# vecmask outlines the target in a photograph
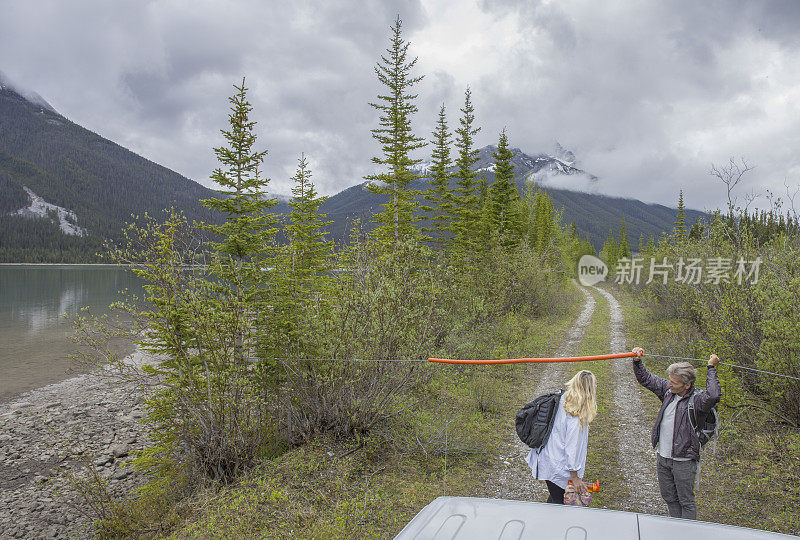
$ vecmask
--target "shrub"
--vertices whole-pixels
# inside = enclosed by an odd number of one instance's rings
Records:
[[[424,361],[435,343],[448,331],[450,316],[447,310],[445,290],[439,270],[424,247],[412,242],[401,244],[394,252],[383,252],[374,244],[357,242],[340,257],[340,271],[336,274],[329,298],[319,302],[306,341],[315,344],[314,350],[323,360],[281,360],[285,379],[279,401],[281,426],[290,442],[299,443],[325,432],[340,436],[365,434],[378,424],[385,423],[403,409],[413,406],[414,400],[408,397],[427,380],[427,373],[416,361]]]

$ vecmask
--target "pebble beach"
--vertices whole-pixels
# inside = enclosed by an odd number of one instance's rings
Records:
[[[74,479],[89,477],[92,468],[105,482],[111,495],[122,498],[143,482],[142,476],[131,469],[132,453],[142,448],[147,440],[146,430],[141,421],[145,413],[133,385],[116,377],[89,374],[75,377],[25,393],[11,401],[0,404],[0,538],[87,538],[91,536],[92,510],[79,495]],[[145,355],[137,351],[130,357],[131,361],[143,361]]]

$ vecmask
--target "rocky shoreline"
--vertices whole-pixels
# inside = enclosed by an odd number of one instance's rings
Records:
[[[90,374],[73,378],[25,393],[14,401],[0,404],[0,538],[85,538],[91,536],[92,508],[80,495],[74,479],[89,477],[91,468],[105,481],[111,496],[122,499],[144,480],[130,467],[131,453],[142,448],[147,440],[146,430],[140,421],[145,414],[134,385],[119,378]],[[141,362],[145,355],[138,350],[129,358],[134,362]]]

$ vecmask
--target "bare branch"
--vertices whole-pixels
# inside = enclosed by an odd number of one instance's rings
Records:
[[[756,199],[760,197],[760,195],[753,190],[752,189],[749,193],[745,194],[745,204],[743,208],[745,212],[746,211],[747,211],[749,207]]]
[[[729,215],[732,217],[735,199],[732,196],[733,189],[739,184],[746,173],[754,169],[756,167],[749,164],[744,157],[740,157],[740,164],[732,156],[729,160],[728,165],[718,168],[712,163],[709,174],[717,178],[726,185],[728,202]]]
[[[776,215],[780,213],[780,210],[783,204],[781,197],[777,196],[769,189],[765,189],[766,197],[770,203],[770,211]]]
[[[791,211],[793,218],[798,219],[798,212],[795,206],[795,199],[800,192],[800,184],[794,185],[794,191],[792,192],[789,184],[788,179],[784,179],[784,184],[786,191],[786,195],[789,202],[789,207]]]

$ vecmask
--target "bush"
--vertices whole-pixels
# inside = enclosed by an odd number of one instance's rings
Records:
[[[254,347],[258,334],[253,311],[258,305],[244,293],[252,285],[244,272],[226,280],[225,259],[203,252],[203,240],[200,227],[189,223],[174,211],[162,225],[147,217],[138,225],[131,225],[126,232],[126,243],[110,252],[114,261],[131,265],[132,270],[143,279],[147,297],[141,306],[135,299],[117,305],[133,317],[134,324],[128,335],[144,350],[153,353],[159,360],[151,365],[136,366],[114,357],[87,327],[103,321],[77,320],[79,336],[99,352],[90,358],[98,365],[112,364],[118,371],[139,384],[145,398],[154,443],[138,459],[139,465],[152,471],[168,470],[176,464],[185,464],[200,478],[228,481],[248,467],[275,435],[275,425],[268,402],[265,398],[263,379],[248,354]],[[203,255],[208,266],[194,266]]]
[[[401,410],[414,405],[414,399],[409,397],[427,380],[427,373],[418,362],[424,361],[436,342],[447,333],[451,315],[446,308],[447,299],[440,270],[423,247],[414,243],[403,244],[395,252],[383,253],[374,244],[357,242],[340,259],[340,271],[336,276],[328,298],[319,302],[305,341],[312,343],[318,358],[334,360],[282,360],[282,371],[285,377],[279,400],[281,427],[289,441],[296,444],[307,441],[317,434],[330,433],[338,436],[363,435],[377,425],[386,423]]]

